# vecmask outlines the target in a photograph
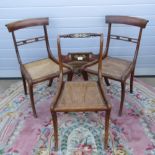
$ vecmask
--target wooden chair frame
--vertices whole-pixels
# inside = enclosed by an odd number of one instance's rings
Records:
[[[122,78],[117,78],[113,75],[111,70],[108,71],[111,72],[111,74],[104,73],[104,71],[103,70],[102,75],[105,79],[106,84],[109,85],[110,85],[108,79],[116,80],[121,82],[121,101],[120,105],[119,114],[121,117],[122,112],[125,95],[125,87],[127,78],[130,76],[130,93],[134,92],[133,91],[133,81],[135,69],[136,62],[137,60],[140,43],[142,35],[142,30],[145,28],[148,21],[144,19],[140,18],[133,17],[127,16],[119,16],[107,15],[105,18],[105,20],[108,25],[108,30],[106,46],[104,55],[103,56],[103,64],[105,64],[103,68],[104,69],[107,67],[107,71],[109,66],[106,66],[106,62],[108,58],[110,58],[108,54],[109,51],[110,41],[112,39],[129,42],[135,44],[136,44],[135,52],[134,55],[133,59],[127,69],[123,74],[124,75],[120,77]],[[137,38],[133,38],[126,36],[115,35],[111,33],[112,26],[113,24],[117,24],[128,25],[135,27],[139,27],[139,33]],[[90,73],[96,75],[97,75],[97,69],[93,70],[95,69],[88,68],[95,65],[97,65],[98,61],[99,60],[97,60],[84,65],[81,69],[81,71],[85,80],[88,80],[88,73]],[[118,62],[122,60],[113,58],[114,62],[116,59]]]
[[[93,33],[79,33],[81,34],[76,34],[62,35],[58,36],[57,42],[58,48],[58,53],[59,57],[60,73],[59,80],[58,89],[54,98],[51,105],[51,112],[53,120],[54,133],[55,141],[55,149],[58,150],[58,131],[57,114],[55,113],[60,112],[81,112],[92,111],[90,112],[104,111],[106,112],[105,119],[105,133],[104,146],[106,150],[108,143],[108,138],[109,122],[111,109],[111,105],[110,105],[105,93],[102,76],[102,60],[103,42],[103,34]],[[90,107],[82,108],[77,108],[71,107],[67,109],[64,109],[62,106],[62,109],[57,110],[58,100],[59,102],[60,97],[63,92],[63,89],[66,83],[72,83],[70,82],[64,82],[63,77],[63,71],[62,66],[63,68],[62,62],[62,58],[60,40],[62,38],[88,38],[90,37],[100,37],[100,47],[99,54],[98,77],[98,81],[95,82],[99,88],[103,101],[104,99],[105,104],[105,108],[100,108],[100,109],[95,106],[95,108],[90,108],[91,106],[90,104]],[[79,85],[82,82],[87,83],[86,81],[78,81]]]
[[[33,93],[33,85],[40,82],[47,80],[49,80],[49,86],[51,86],[53,79],[54,78],[58,76],[59,76],[59,67],[57,71],[41,77],[34,79],[31,76],[26,69],[24,65],[25,65],[22,61],[20,54],[19,48],[18,47],[23,45],[41,41],[45,41],[48,57],[49,60],[55,64],[59,66],[59,64],[58,60],[54,58],[50,49],[49,41],[48,38],[47,25],[49,25],[49,19],[47,18],[30,18],[32,19],[27,19],[14,22],[8,24],[5,26],[9,29],[7,30],[12,33],[12,36],[14,44],[17,57],[20,67],[22,79],[23,81],[24,91],[27,96],[27,89],[26,82],[27,82],[29,90],[30,98],[34,117],[37,117],[34,100]],[[44,36],[41,36],[18,41],[16,40],[15,31],[26,28],[30,27],[34,27],[37,26],[43,27]],[[63,73],[68,74],[68,80],[71,80],[72,78],[73,73],[72,69],[69,65],[65,64],[63,64],[63,67],[68,68],[66,69],[68,70]],[[45,70],[48,68],[44,68]],[[43,60],[42,58],[41,60]],[[51,68],[52,70],[52,67]]]

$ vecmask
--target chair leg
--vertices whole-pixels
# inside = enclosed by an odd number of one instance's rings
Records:
[[[58,127],[57,120],[57,116],[56,112],[52,112],[53,124],[54,132],[55,146],[55,151],[59,150],[58,149]]]
[[[68,81],[72,81],[73,73],[74,72],[69,72],[68,75],[67,79]]]
[[[33,85],[31,84],[29,84],[29,91],[31,103],[32,108],[34,117],[37,118],[37,116],[35,106],[33,94]]]
[[[104,77],[105,82],[107,86],[111,86],[110,85],[108,78]]]
[[[82,70],[81,72],[84,80],[87,81],[88,81],[88,73],[86,71]]]
[[[53,79],[50,79],[49,82],[48,86],[50,87],[52,85]]]
[[[105,122],[105,133],[104,144],[104,148],[107,149],[108,145],[108,141],[109,129],[109,125],[110,115],[111,109],[108,109],[110,110],[106,111]]]
[[[23,82],[24,90],[25,95],[27,95],[27,90],[26,81],[24,76],[21,72]]]
[[[119,116],[123,115],[122,114],[123,107],[125,95],[125,82],[121,82],[121,100],[119,112]]]
[[[131,73],[130,82],[130,93],[133,93],[133,85],[134,73],[134,69]]]

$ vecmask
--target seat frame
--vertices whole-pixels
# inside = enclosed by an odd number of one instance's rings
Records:
[[[111,38],[112,39],[129,42],[135,44],[136,44],[135,52],[134,53],[133,60],[131,61],[131,65],[127,74],[126,75],[121,77],[121,79],[118,79],[114,76],[109,76],[104,74],[102,75],[104,78],[107,85],[108,87],[110,84],[108,80],[109,79],[115,80],[121,82],[121,99],[119,111],[119,116],[121,116],[122,115],[123,105],[125,97],[125,93],[126,81],[129,76],[130,76],[130,93],[134,92],[133,91],[133,83],[135,68],[136,63],[138,55],[139,48],[142,35],[142,32],[148,22],[149,21],[141,18],[126,16],[120,16],[108,15],[105,17],[105,21],[108,25],[108,30],[106,46],[105,51],[103,57],[103,63],[105,59],[109,57],[108,55],[110,43]],[[114,35],[111,33],[112,27],[113,24],[117,24],[128,25],[135,27],[139,27],[139,31],[138,38],[133,38],[126,36]],[[88,80],[88,73],[90,73],[96,75],[97,75],[97,71],[88,69],[88,67],[92,66],[98,63],[98,59],[94,61],[89,63],[85,65],[81,68],[81,71],[85,80]]]
[[[52,84],[53,78],[58,77],[59,75],[59,71],[43,77],[35,79],[32,79],[32,78],[25,68],[21,58],[19,48],[17,47],[32,43],[41,41],[45,41],[48,57],[49,59],[58,65],[59,65],[59,63],[57,59],[53,56],[51,51],[48,38],[47,25],[49,25],[49,20],[46,16],[45,18],[34,18],[26,19],[10,23],[6,25],[8,31],[12,33],[12,36],[16,53],[19,65],[20,65],[20,69],[23,82],[24,90],[26,96],[27,94],[27,89],[26,82],[28,85],[31,103],[32,108],[34,117],[37,117],[37,115],[35,107],[33,92],[33,85],[46,80],[49,80],[49,86],[53,85]],[[26,28],[32,27],[36,27],[38,26],[43,27],[43,29],[44,35],[33,38],[29,38],[24,40],[17,41],[16,38],[15,31]],[[63,73],[68,74],[68,80],[72,80],[73,73],[72,69],[73,68],[66,64],[63,64],[63,67],[67,68],[69,70]]]
[[[104,145],[105,149],[107,148],[108,144],[108,138],[109,122],[111,109],[111,105],[108,100],[105,93],[103,81],[102,76],[102,62],[103,44],[103,34],[93,33],[79,33],[81,34],[76,34],[62,35],[58,36],[57,42],[58,48],[59,61],[60,69],[60,73],[58,87],[56,94],[53,99],[51,106],[51,111],[53,122],[54,131],[55,145],[55,150],[58,150],[58,129],[57,116],[57,112],[81,112],[92,111],[90,112],[104,111],[106,112],[105,119],[105,134]],[[99,57],[98,76],[98,81],[96,81],[97,85],[99,86],[99,90],[101,93],[101,95],[105,103],[105,109],[101,109],[99,110],[96,108],[93,109],[89,108],[90,109],[85,108],[81,110],[82,109],[76,109],[76,107],[73,111],[73,108],[69,109],[65,109],[65,111],[62,107],[63,110],[59,109],[59,110],[56,109],[56,105],[60,102],[58,102],[62,93],[63,93],[63,88],[66,82],[63,79],[62,58],[60,40],[62,38],[75,38],[72,36],[76,36],[76,38],[81,38],[96,37],[100,37],[100,44]],[[78,81],[79,83],[80,85],[80,81]],[[83,80],[82,82],[84,82]]]

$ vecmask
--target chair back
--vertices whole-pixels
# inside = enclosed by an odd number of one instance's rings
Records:
[[[126,16],[118,16],[108,15],[105,17],[105,21],[108,25],[107,44],[106,42],[106,46],[105,55],[106,57],[108,54],[110,42],[111,39],[133,43],[136,45],[133,61],[133,62],[135,66],[136,62],[137,58],[140,45],[142,33],[142,31],[146,26],[148,22],[149,21],[141,18]],[[124,36],[120,35],[116,34],[118,35],[112,33],[112,26],[118,24],[120,24],[125,26],[126,25],[131,26],[127,28],[126,31],[128,31],[130,27],[138,27],[139,29],[137,37],[129,37],[132,35],[128,36],[130,35]]]
[[[82,39],[80,40],[85,39],[92,38],[96,38],[98,37],[100,41],[99,42],[100,45],[98,53],[98,62],[99,60],[98,70],[102,71],[102,62],[103,46],[103,34],[101,33],[72,33],[74,34],[69,34],[59,35],[57,40],[58,52],[59,61],[60,69],[60,73],[61,71],[63,76],[62,62],[63,64],[62,55],[61,40],[62,38],[71,39],[71,38],[74,39]]]
[[[41,41],[45,41],[47,52],[49,58],[53,58],[52,54],[51,54],[49,42],[48,38],[47,27],[46,27],[49,23],[49,19],[47,18],[30,18],[32,19],[27,19],[14,22],[7,24],[6,26],[8,30],[8,31],[12,33],[12,36],[16,52],[19,64],[22,65],[22,61],[20,52],[19,47],[19,46],[23,46],[24,45],[33,43]],[[43,28],[43,34],[42,36],[38,36],[38,34],[34,34],[37,36],[33,37],[26,39],[18,39],[18,41],[17,42],[15,31],[28,28],[33,27],[37,27],[40,26]]]

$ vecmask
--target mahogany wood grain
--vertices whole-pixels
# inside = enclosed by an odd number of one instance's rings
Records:
[[[143,29],[145,28],[148,22],[148,20],[136,17],[125,16],[109,15],[105,17],[105,21],[108,25],[108,30],[106,46],[105,51],[103,57],[103,61],[102,63],[103,67],[102,71],[102,75],[105,79],[105,80],[108,86],[109,84],[108,79],[116,80],[121,82],[121,101],[120,105],[119,114],[121,117],[122,113],[123,105],[125,97],[125,86],[127,78],[130,76],[130,91],[132,94],[133,90],[133,80],[136,62],[137,61],[138,53],[140,45],[142,34]],[[129,42],[131,46],[135,47],[135,51],[134,53],[133,60],[126,60],[110,56],[109,51],[110,43],[111,39],[117,40],[120,41],[124,41]],[[137,37],[131,38],[133,37],[127,36],[118,35],[117,31],[117,35],[113,34],[112,33],[112,28],[115,24],[130,25],[130,27],[137,27],[139,28]],[[81,68],[83,75],[84,80],[88,80],[88,76],[87,73],[92,73],[90,74],[98,75],[98,61],[96,60],[94,61],[89,63],[85,65]]]
[[[103,82],[102,72],[102,68],[103,38],[103,34],[91,33],[82,33],[78,34],[70,34],[58,36],[57,42],[58,48],[59,61],[60,69],[60,74],[58,88],[55,96],[54,97],[52,101],[51,108],[51,112],[53,120],[54,131],[55,143],[55,150],[58,150],[58,129],[57,116],[57,112],[85,112],[87,111],[92,112],[103,111],[106,113],[105,120],[105,128],[104,145],[105,149],[107,148],[108,144],[108,136],[109,124],[111,108],[111,104],[110,104],[106,94],[105,88]],[[73,39],[78,37],[79,38],[100,37],[100,48],[98,54],[99,55],[98,62],[98,80],[96,81],[64,81],[63,78],[63,68],[61,48],[61,37],[66,38],[66,37],[73,38]]]
[[[37,115],[35,107],[35,103],[33,93],[33,85],[40,82],[47,80],[49,80],[49,87],[52,83],[52,79],[60,75],[59,68],[59,63],[57,59],[53,56],[51,51],[50,48],[48,37],[47,28],[47,24],[48,26],[49,22],[48,18],[34,18],[30,19],[27,19],[14,22],[7,24],[8,31],[12,33],[13,40],[16,52],[17,57],[20,67],[22,77],[23,81],[24,91],[26,95],[27,93],[27,89],[26,82],[28,85],[30,98],[33,112],[34,117],[37,117]],[[19,46],[23,46],[27,44],[31,44],[39,41],[44,41],[46,46],[46,48],[45,52],[47,52],[48,57],[46,58],[44,58],[27,63],[26,64],[22,62]],[[31,27],[36,27],[34,26],[39,26],[43,28],[44,34],[43,36],[33,37],[35,38],[30,38],[23,40],[16,40],[16,36],[15,31],[26,28]],[[68,74],[69,78],[67,79],[71,80],[72,78],[73,70],[72,72],[72,67],[66,64],[63,64],[64,73],[67,74]]]

